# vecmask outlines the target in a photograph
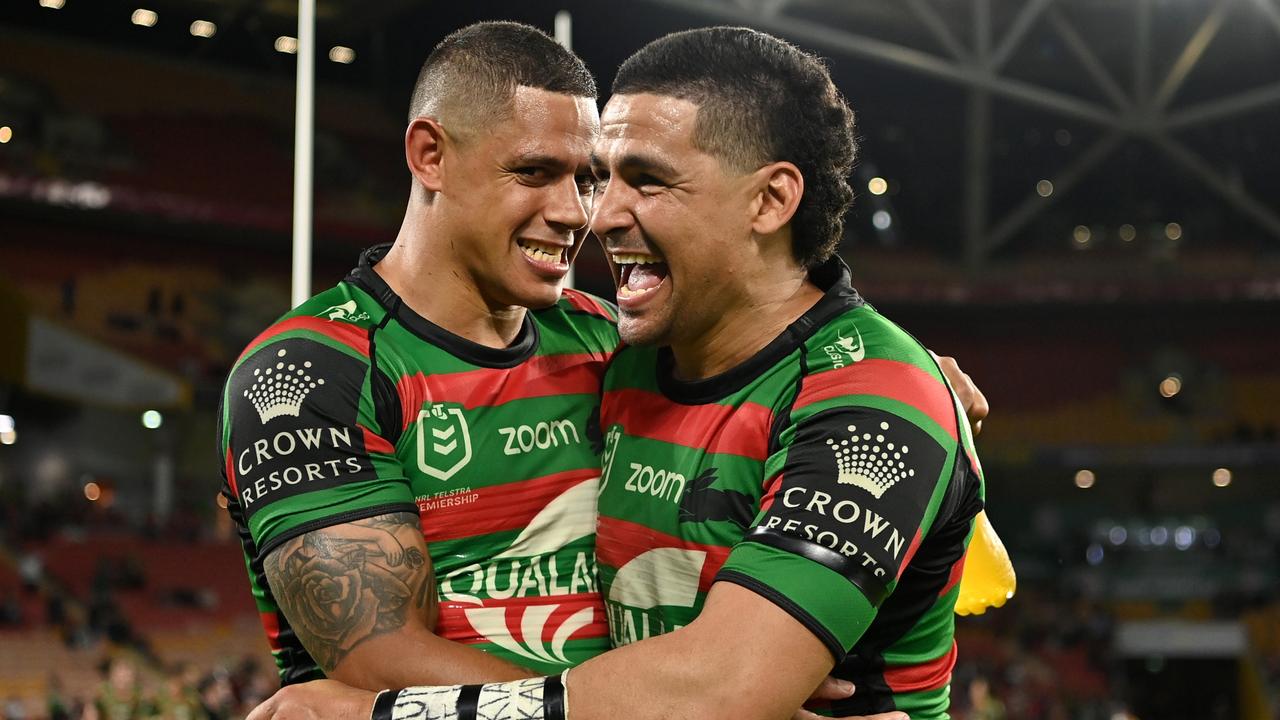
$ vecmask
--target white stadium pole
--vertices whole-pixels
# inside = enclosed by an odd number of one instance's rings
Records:
[[[555,40],[565,48],[572,51],[572,17],[570,12],[566,10],[561,10],[556,13],[554,21],[554,34]],[[574,268],[571,266],[565,280],[566,287],[570,287],[574,286],[575,274]]]
[[[311,296],[312,223],[313,198],[312,193],[312,179],[314,107],[315,5],[315,0],[298,0],[298,30],[295,141],[291,307],[296,307]]]

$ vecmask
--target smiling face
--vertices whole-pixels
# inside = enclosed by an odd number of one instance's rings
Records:
[[[558,301],[569,266],[585,238],[593,184],[587,160],[599,130],[599,118],[593,99],[520,86],[515,91],[507,117],[492,123],[464,142],[452,142],[442,162],[441,194],[447,202],[452,253],[462,272],[469,276],[490,306],[546,307]]]
[[[695,147],[693,140],[698,107],[691,102],[668,96],[643,93],[613,96],[604,109],[600,138],[592,155],[592,170],[604,186],[596,195],[591,227],[604,245],[618,284],[619,330],[626,343],[672,345],[700,341],[724,314],[739,307],[745,295],[740,260],[754,249],[751,239],[751,177],[726,172],[717,158]]]

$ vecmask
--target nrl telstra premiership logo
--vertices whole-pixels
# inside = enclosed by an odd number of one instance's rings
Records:
[[[311,376],[312,363],[306,360],[300,364],[287,360],[287,350],[281,349],[276,353],[278,360],[274,366],[258,367],[253,372],[254,380],[251,386],[242,393],[250,401],[264,424],[273,419],[283,416],[297,417],[304,401],[312,390],[325,384],[325,379]]]
[[[895,484],[915,475],[914,469],[908,468],[903,457],[908,454],[909,448],[906,444],[896,445],[884,435],[890,427],[888,422],[880,422],[878,431],[861,431],[854,425],[848,425],[849,438],[838,441],[828,437],[827,443],[834,453],[838,472],[837,481],[842,484],[851,484],[866,490],[878,499]]]
[[[468,464],[472,457],[472,447],[467,420],[460,406],[452,403],[432,403],[420,410],[417,421],[417,433],[418,467],[423,473],[440,480],[447,480]]]

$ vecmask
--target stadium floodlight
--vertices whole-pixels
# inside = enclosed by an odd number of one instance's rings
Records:
[[[12,139],[13,133],[12,128],[8,126],[0,126],[0,144],[6,144]]]
[[[868,182],[868,189],[871,194],[879,196],[884,194],[888,188],[888,183],[884,178],[878,177],[873,177]]]
[[[39,5],[44,8],[53,9],[62,9],[65,4],[65,0],[39,0]]]
[[[882,210],[878,210],[873,214],[872,219],[873,224],[876,229],[881,231],[886,230],[892,225],[892,217],[889,212]]]
[[[0,444],[7,445],[13,445],[16,441],[16,426],[14,418],[9,415],[0,415]]]
[[[1212,475],[1212,481],[1213,485],[1220,488],[1224,488],[1230,485],[1233,479],[1232,472],[1227,468],[1222,467],[1215,469]]]
[[[296,37],[282,35],[276,38],[274,45],[274,49],[278,52],[289,54],[296,54],[298,49],[298,41]]]
[[[1094,485],[1096,478],[1093,471],[1086,469],[1080,469],[1075,475],[1074,481],[1076,486],[1081,489],[1086,489],[1090,488]]]
[[[96,482],[90,481],[85,484],[83,490],[85,498],[91,502],[95,502],[101,498],[101,487]]]
[[[161,413],[155,410],[147,410],[142,415],[142,423],[145,428],[153,430],[160,428],[163,422],[163,417]]]
[[[142,8],[138,8],[132,13],[131,20],[133,24],[144,27],[152,27],[156,25],[158,21],[158,14],[153,10]]]
[[[355,58],[355,52],[352,48],[344,46],[334,46],[329,51],[328,56],[331,61],[342,64],[351,64]]]
[[[190,27],[190,34],[197,37],[208,38],[212,37],[216,33],[217,27],[213,22],[205,20],[194,20]]]
[[[1047,179],[1041,179],[1036,185],[1036,192],[1040,197],[1047,198],[1053,194],[1054,188],[1053,182]]]

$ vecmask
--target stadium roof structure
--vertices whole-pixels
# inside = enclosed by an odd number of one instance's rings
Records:
[[[557,3],[317,0],[318,77],[322,84],[355,87],[398,114],[425,52],[446,32],[477,19],[510,18],[549,28],[558,9],[573,13],[573,46],[608,86],[607,79],[628,53],[663,33],[706,24],[739,24],[772,32],[823,55],[858,114],[863,141],[858,205],[848,231],[859,248],[917,251],[977,270],[1028,258],[1084,257],[1077,251],[1095,249],[1141,266],[1199,249],[1274,260],[1280,247],[1280,173],[1273,163],[1280,135],[1280,0],[901,0],[646,0],[616,4],[566,0]],[[69,0],[55,13],[36,0],[13,0],[0,13],[0,31],[46,33],[290,78],[293,57],[273,50],[273,42],[296,27],[296,3],[286,0]],[[135,31],[124,18],[141,3],[160,15],[154,32]],[[333,44],[352,49],[354,63],[326,62],[323,51]],[[187,25],[199,17],[217,24],[215,36],[192,38]]]

